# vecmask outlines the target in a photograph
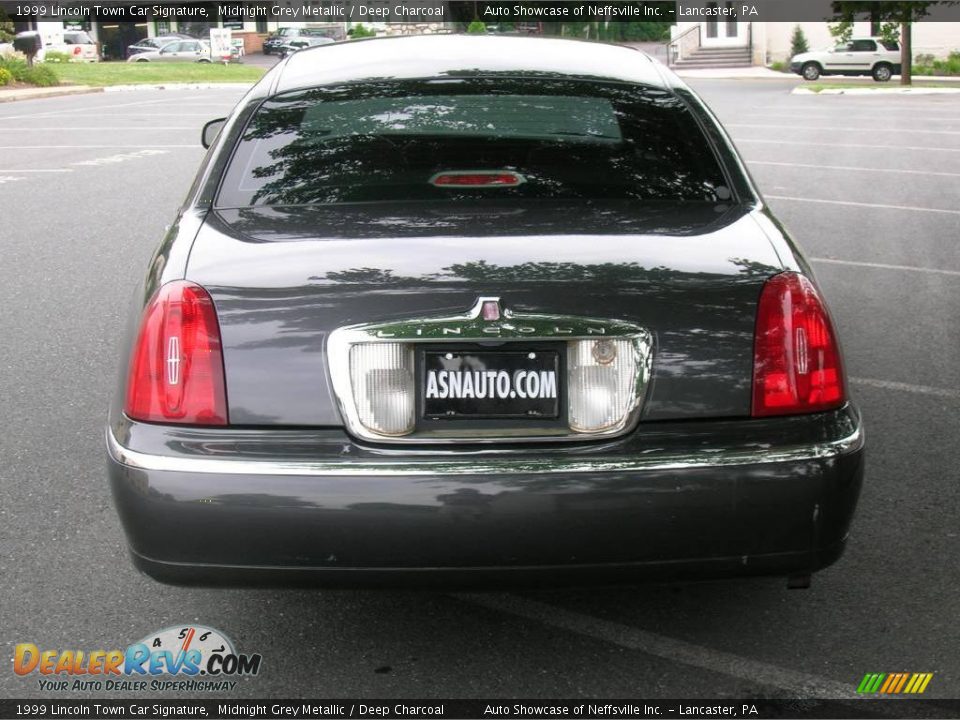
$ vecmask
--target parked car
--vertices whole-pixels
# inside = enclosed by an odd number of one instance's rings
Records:
[[[329,38],[328,31],[315,28],[301,27],[287,27],[279,29],[276,33],[270,35],[264,42],[262,51],[266,56],[274,53],[281,54],[281,48],[295,41],[308,38]]]
[[[729,138],[697,95],[663,65],[630,48],[550,38],[437,35],[378,39],[294,52],[248,92],[230,115],[203,127],[208,152],[189,195],[147,269],[131,312],[106,438],[110,484],[136,566],[160,581],[189,584],[447,584],[633,580],[640,578],[776,574],[798,587],[841,556],[863,476],[864,438],[860,414],[848,395],[837,333],[809,264],[759,194]]]
[[[192,36],[186,34],[176,33],[170,33],[160,36],[143,38],[136,43],[127,47],[126,53],[128,58],[139,53],[157,51],[165,45],[178,40],[190,40],[197,39]]]
[[[32,30],[17,33],[15,38],[35,38],[35,42],[39,43],[40,48],[35,57],[37,61],[44,61],[48,52],[53,51],[69,55],[72,62],[95,62],[99,61],[97,45],[87,32],[82,30],[64,30],[62,34],[62,43],[59,36],[52,36],[47,33]]]
[[[899,43],[878,37],[854,39],[826,50],[803,53],[794,56],[791,60],[790,70],[811,82],[823,75],[869,75],[879,82],[889,81],[892,76],[901,72],[901,60]]]
[[[281,58],[285,58],[290,54],[306,48],[331,44],[335,42],[333,39],[323,36],[309,36],[305,37],[298,37],[279,47],[278,52]]]
[[[202,40],[181,40],[170,41],[156,50],[140,52],[127,58],[127,62],[193,62],[208,63],[212,61],[210,43]]]

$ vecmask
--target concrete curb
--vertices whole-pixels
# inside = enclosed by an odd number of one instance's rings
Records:
[[[788,80],[792,79],[798,81],[802,80],[797,75],[770,70],[769,68],[757,66],[736,68],[692,68],[688,69],[678,68],[673,68],[674,72],[681,78],[700,79],[753,79]]]
[[[47,88],[34,88],[7,90],[0,90],[0,103],[39,99],[72,95],[86,94],[103,92],[104,88],[87,86],[58,86]]]
[[[107,86],[101,89],[106,92],[158,91],[159,90],[196,90],[248,88],[253,86],[254,82],[233,82],[231,83],[182,83],[148,84],[119,85]]]

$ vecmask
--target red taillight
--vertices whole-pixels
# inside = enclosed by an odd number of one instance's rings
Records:
[[[82,52],[82,48],[79,46],[75,46],[73,50],[73,54],[79,56]]]
[[[430,178],[431,184],[438,187],[482,187],[489,186],[516,187],[524,182],[525,178],[518,173],[510,171],[452,171],[439,173]]]
[[[132,419],[152,422],[215,425],[227,425],[227,411],[223,362],[219,328],[212,299],[202,287],[185,281],[175,281],[162,286],[145,309],[129,366],[125,412]]]
[[[752,416],[764,416],[809,413],[837,408],[845,402],[844,376],[839,348],[829,315],[815,287],[806,277],[787,271],[767,281],[760,296],[755,335]]]

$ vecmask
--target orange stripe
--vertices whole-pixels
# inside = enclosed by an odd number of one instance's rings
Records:
[[[195,634],[195,628],[191,627],[182,644],[181,652],[186,652],[189,648],[191,642]]]
[[[888,692],[888,688],[897,676],[896,674],[889,675],[879,691],[880,693],[884,693]]]
[[[892,691],[895,693],[900,693],[903,686],[906,682],[909,676],[909,673],[902,673],[900,681],[897,685],[895,690]]]

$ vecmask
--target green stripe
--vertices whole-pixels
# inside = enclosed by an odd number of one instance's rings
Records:
[[[869,673],[864,676],[864,677],[856,691],[858,693],[865,693],[868,685],[873,675]]]
[[[879,673],[875,675],[876,679],[874,683],[871,686],[868,692],[873,693],[878,692],[885,678],[887,677],[887,673]]]

